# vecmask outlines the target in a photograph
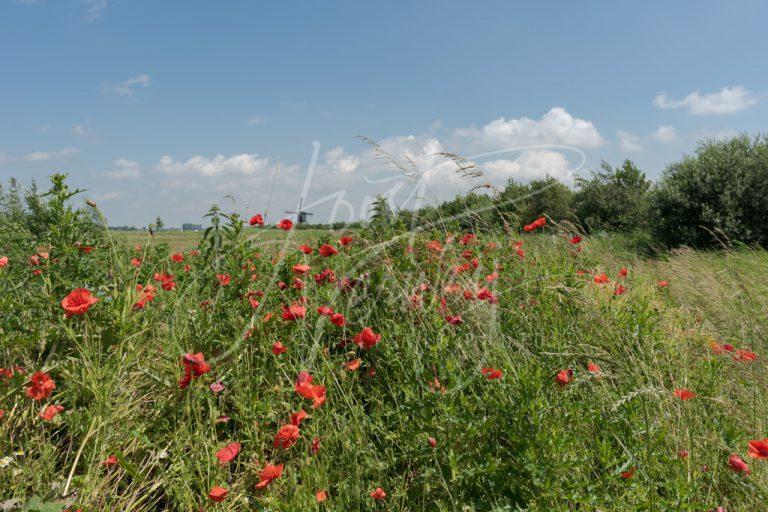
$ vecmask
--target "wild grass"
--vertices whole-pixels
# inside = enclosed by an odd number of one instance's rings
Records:
[[[2,247],[11,260],[0,272],[0,364],[25,368],[0,383],[0,457],[0,503],[8,509],[37,500],[89,511],[308,510],[491,511],[612,510],[768,510],[768,461],[747,458],[747,441],[768,437],[766,358],[768,255],[762,250],[736,250],[724,253],[679,252],[659,261],[634,256],[620,237],[585,238],[578,246],[555,234],[481,235],[466,247],[444,233],[409,235],[381,241],[356,232],[352,245],[341,247],[329,233],[314,233],[313,247],[330,241],[340,252],[329,258],[301,253],[285,233],[277,232],[282,248],[239,240],[196,256],[185,250],[183,263],[171,262],[165,239],[144,240],[140,251],[116,238],[103,240],[90,254],[66,244],[45,246],[50,256],[36,276],[26,259],[41,247]],[[85,315],[66,318],[59,303],[73,288],[86,287],[100,299]],[[298,372],[307,371],[327,389],[327,401],[317,409],[293,390]],[[287,449],[274,448],[276,431],[302,408],[309,413],[296,444]],[[212,369],[180,390],[183,354],[202,352]],[[57,381],[51,397],[35,402],[24,394],[31,374],[42,369]],[[254,488],[264,464],[286,464],[282,476],[260,491]],[[281,319],[281,307],[306,298],[307,318],[290,323]],[[371,350],[360,349],[351,339],[366,326],[383,336]],[[755,351],[756,361],[736,361],[731,352],[713,353],[711,342]],[[157,298],[138,311],[136,284],[156,284]],[[232,462],[221,466],[213,454],[235,440],[243,449]],[[346,316],[346,326],[337,327],[315,310],[324,303]],[[726,463],[734,452],[750,465],[751,475],[736,474]],[[311,265],[303,290],[294,288],[294,264]],[[162,290],[152,277],[161,271],[175,275],[176,289]],[[310,276],[330,267],[337,274],[336,283],[320,285]],[[60,404],[65,410],[48,423],[38,416],[47,404]],[[229,489],[228,497],[218,505],[206,497],[214,485]],[[569,367],[575,373],[567,385],[557,385],[555,375]],[[263,292],[256,309],[244,297],[250,290]],[[487,379],[481,371],[488,367],[503,370],[501,379]],[[479,289],[488,288],[499,302],[477,299]],[[684,402],[672,394],[683,387],[696,393]],[[376,502],[369,493],[382,486],[387,498]],[[361,368],[350,372],[344,364],[360,357]],[[611,283],[595,284],[594,275],[606,272]],[[280,340],[288,351],[275,356],[271,347]],[[230,274],[232,283],[222,287],[215,275]],[[460,325],[446,323],[446,315],[461,315]],[[209,386],[219,380],[226,388],[216,395]],[[515,253],[515,240],[523,241],[524,258]],[[456,273],[469,257],[478,265]],[[110,468],[101,464],[112,454],[119,462]],[[315,494],[323,489],[329,498],[318,504]],[[600,366],[599,373],[586,370],[590,361]],[[140,268],[129,264],[132,257],[143,258]],[[613,294],[618,282],[627,289],[622,295]]]

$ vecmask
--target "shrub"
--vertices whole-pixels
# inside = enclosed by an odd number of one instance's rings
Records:
[[[711,245],[718,238],[724,236],[729,239],[751,244],[768,245],[768,225],[764,219],[768,205],[768,139],[764,136],[750,137],[745,134],[725,141],[708,140],[701,142],[694,155],[668,166],[653,193],[654,230],[660,241],[672,246],[687,244],[696,247]]]

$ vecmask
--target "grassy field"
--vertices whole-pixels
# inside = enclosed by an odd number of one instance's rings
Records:
[[[762,250],[702,253],[684,250],[653,261],[629,252],[622,237],[593,237],[572,244],[565,232],[462,238],[462,234],[402,235],[382,242],[357,235],[347,247],[331,240],[338,254],[321,257],[316,239],[326,233],[298,233],[281,259],[259,244],[266,240],[282,246],[286,233],[271,230],[249,242],[234,240],[215,254],[190,253],[193,236],[162,232],[153,240],[115,234],[116,245],[103,239],[89,252],[53,239],[45,247],[49,258],[30,263],[28,251],[10,249],[8,265],[0,269],[0,362],[5,369],[0,389],[0,504],[55,504],[85,511],[312,510],[484,511],[621,510],[768,511],[768,461],[748,456],[748,442],[768,437],[768,375],[765,364],[768,347],[768,255]],[[99,302],[86,303],[69,316],[61,301],[76,288],[87,288]],[[56,382],[53,389],[31,376],[40,370]],[[311,256],[292,249],[302,241],[315,247]],[[317,312],[325,304],[344,318]],[[183,249],[183,262],[168,256]]]

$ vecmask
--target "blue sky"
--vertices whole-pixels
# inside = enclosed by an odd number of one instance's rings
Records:
[[[511,177],[524,181],[549,174],[571,183],[574,173],[585,174],[603,159],[616,164],[629,157],[653,178],[668,164],[695,149],[698,138],[765,132],[768,113],[765,24],[768,4],[759,1],[629,2],[344,2],[163,1],[133,0],[0,0],[0,179],[43,180],[52,171],[65,171],[99,203],[113,224],[145,225],[159,214],[171,225],[198,221],[212,202],[247,213],[269,209],[269,221],[276,221],[305,192],[318,221],[364,216],[372,196],[386,192],[398,208],[445,198],[470,188],[436,152],[451,151],[474,157],[495,185]],[[405,180],[396,168],[376,158],[356,134],[377,139],[392,156],[408,155],[419,177],[416,182]],[[321,144],[311,180],[306,180],[315,140]],[[280,168],[273,193],[274,165],[279,154]]]

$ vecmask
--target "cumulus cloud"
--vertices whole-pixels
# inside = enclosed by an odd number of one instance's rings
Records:
[[[541,119],[536,120],[525,117],[509,119],[501,117],[479,128],[473,126],[466,128],[457,129],[455,133],[460,138],[466,139],[475,146],[500,149],[510,147],[541,144],[553,144],[568,145],[580,147],[596,147],[603,144],[604,140],[592,122],[587,120],[576,118],[561,107],[551,108]]]
[[[627,152],[636,152],[643,151],[644,149],[639,136],[623,130],[617,131],[617,136],[619,140],[619,145],[621,150]]]
[[[80,152],[79,148],[73,147],[68,147],[60,150],[48,151],[37,151],[29,153],[23,158],[29,162],[34,162],[57,161],[65,160],[72,155]]]
[[[679,100],[672,99],[665,93],[658,94],[654,100],[654,106],[663,109],[671,109],[686,108],[691,113],[697,115],[719,115],[730,114],[744,110],[756,105],[758,101],[755,95],[741,86],[734,86],[730,87],[723,87],[720,91],[702,95],[698,90]]]
[[[114,161],[115,168],[112,170],[104,173],[104,176],[116,179],[127,179],[140,177],[142,175],[141,166],[138,162],[122,158]]]
[[[116,84],[110,83],[105,83],[104,92],[107,94],[114,94],[120,96],[133,96],[138,88],[145,88],[150,86],[150,76],[146,74],[141,74],[130,78],[122,82]]]
[[[679,138],[674,127],[667,125],[661,125],[651,136],[652,138],[660,142],[667,143],[673,142]]]
[[[562,181],[569,182],[571,178],[571,171],[568,159],[561,153],[555,151],[541,150],[529,150],[524,152],[515,160],[501,159],[484,162],[480,166],[489,178],[498,183],[504,183],[511,178],[519,182],[528,182],[549,176]]]
[[[343,147],[336,147],[326,152],[325,155],[326,164],[332,168],[340,172],[345,173],[352,172],[356,170],[360,164],[360,158],[354,155],[350,155],[346,153]]]
[[[259,158],[257,154],[239,154],[231,156],[218,155],[212,158],[201,156],[193,156],[185,162],[175,160],[170,156],[166,155],[155,165],[155,169],[163,173],[171,175],[198,175],[212,177],[228,174],[253,175],[269,170],[269,158]]]

